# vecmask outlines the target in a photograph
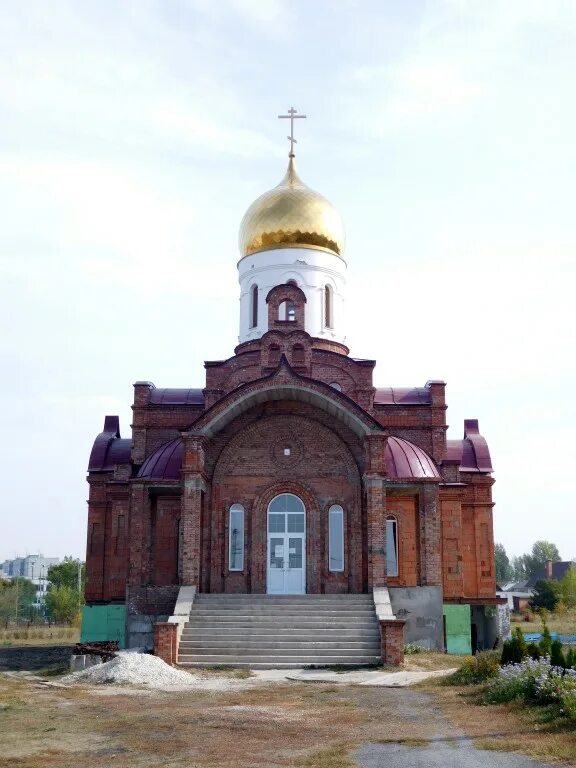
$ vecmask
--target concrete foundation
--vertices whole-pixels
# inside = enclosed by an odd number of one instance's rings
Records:
[[[442,591],[440,587],[427,586],[423,587],[399,588],[389,587],[390,598],[393,612],[397,618],[405,620],[404,631],[404,642],[417,645],[428,650],[443,650]]]

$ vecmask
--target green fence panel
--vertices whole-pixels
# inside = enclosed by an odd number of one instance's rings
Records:
[[[443,611],[445,621],[446,649],[448,654],[458,654],[460,655],[471,654],[471,610],[469,605],[450,605],[444,604]]]
[[[118,640],[120,648],[125,648],[125,605],[107,605],[89,606],[87,605],[83,607],[81,633],[80,641],[85,643],[100,641]]]

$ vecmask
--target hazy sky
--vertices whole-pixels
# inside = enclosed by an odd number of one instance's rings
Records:
[[[461,437],[463,418],[478,418],[491,450],[495,472],[495,534],[511,555],[528,550],[536,538],[556,541],[564,558],[576,556],[574,489],[576,401],[575,350],[576,2],[517,0],[387,0],[99,0],[95,2],[0,0],[2,27],[0,81],[0,192],[2,452],[3,485],[0,518],[0,560],[26,553],[84,556],[87,488],[85,474],[90,449],[107,413],[120,414],[123,437],[130,435],[132,383],[145,378],[160,386],[204,386],[203,360],[230,356],[238,335],[237,230],[244,211],[255,197],[281,180],[287,159],[286,122],[275,117],[292,105],[309,116],[298,124],[298,164],[301,177],[337,205],[347,228],[348,294],[348,341],[354,356],[376,358],[376,385],[418,386],[433,378],[447,381],[449,437]]]

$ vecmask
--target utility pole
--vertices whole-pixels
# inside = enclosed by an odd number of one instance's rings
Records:
[[[78,583],[77,587],[79,596],[79,601],[81,601],[81,562],[79,558],[77,562],[78,566]]]

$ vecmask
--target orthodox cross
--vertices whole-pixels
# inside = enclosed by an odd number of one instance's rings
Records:
[[[290,119],[290,135],[287,137],[290,142],[290,150],[289,157],[294,157],[294,144],[298,142],[294,137],[294,119],[304,118],[308,117],[303,114],[297,114],[297,110],[291,107],[286,115],[279,115],[278,118],[281,119]]]

